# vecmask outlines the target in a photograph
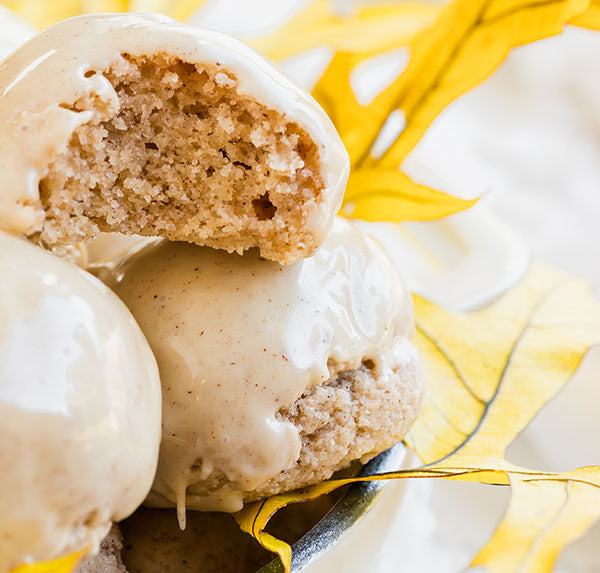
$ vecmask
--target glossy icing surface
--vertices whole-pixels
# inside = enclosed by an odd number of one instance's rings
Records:
[[[27,560],[44,560],[100,542],[112,521],[126,517],[141,503],[149,490],[155,473],[160,435],[161,403],[160,384],[155,360],[147,343],[131,315],[117,297],[91,275],[16,237],[0,231],[0,468],[0,571],[5,571]]]
[[[0,189],[0,227],[15,233],[30,233],[40,229],[44,216],[40,203],[38,185],[52,159],[64,151],[74,130],[91,119],[91,111],[76,112],[67,108],[79,98],[92,94],[107,104],[110,110],[118,111],[119,103],[114,89],[101,72],[87,77],[86,71],[101,71],[127,53],[134,56],[164,52],[192,63],[219,63],[238,77],[238,90],[291,117],[305,128],[320,148],[326,186],[323,192],[324,201],[314,212],[308,226],[320,243],[330,230],[333,216],[340,206],[348,172],[348,156],[330,120],[312,97],[252,50],[237,40],[221,33],[185,26],[167,17],[155,14],[105,14],[72,18],[55,25],[26,43],[0,64],[0,165],[4,174]]]
[[[158,361],[163,389],[163,439],[157,475],[149,503],[156,505],[235,511],[241,508],[242,492],[251,490],[295,463],[301,446],[297,428],[278,417],[278,411],[298,398],[307,387],[323,382],[339,371],[357,368],[363,360],[385,360],[397,338],[410,336],[413,326],[412,299],[377,245],[354,225],[338,217],[332,233],[315,255],[286,267],[260,259],[253,250],[242,256],[181,243],[160,242],[151,244],[109,269],[105,280],[127,304],[146,335]],[[194,486],[214,474],[224,474],[228,483],[215,492],[205,492]]]

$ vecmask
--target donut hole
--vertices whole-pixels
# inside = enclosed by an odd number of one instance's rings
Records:
[[[218,63],[211,65],[196,65],[168,55],[134,56],[123,53],[121,58],[103,71],[87,70],[85,78],[101,72],[115,90],[120,105],[93,95],[59,105],[76,113],[92,110],[92,119],[75,130],[65,151],[55,158],[40,185],[40,195],[46,216],[39,240],[49,246],[86,240],[105,232],[158,236],[239,252],[257,245],[264,257],[285,263],[310,253],[305,251],[311,244],[307,223],[309,215],[322,198],[324,186],[318,147],[304,129],[288,117],[237,91],[238,79]]]

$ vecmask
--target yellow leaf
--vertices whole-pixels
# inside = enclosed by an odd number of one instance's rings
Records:
[[[370,125],[360,122],[365,149],[357,159],[357,166],[369,166],[376,163],[397,167],[421,138],[439,113],[454,100],[489,76],[505,58],[510,49],[516,46],[560,33],[567,22],[584,11],[589,6],[589,0],[454,0],[442,10],[433,27],[418,34],[410,44],[411,57],[406,69],[399,79],[377,97],[364,111],[372,120]],[[370,149],[388,116],[395,110],[402,110],[405,120],[405,128],[380,159],[370,157]]]
[[[280,509],[292,503],[311,500],[351,483],[397,479],[446,479],[506,485],[510,476],[510,485],[521,484],[510,504],[505,518],[492,539],[474,560],[473,565],[488,565],[491,572],[505,573],[516,572],[550,572],[553,564],[561,549],[582,535],[600,516],[600,467],[585,467],[565,473],[538,472],[507,464],[505,469],[451,467],[425,468],[341,479],[333,479],[299,490],[274,496],[265,500],[249,504],[234,516],[241,529],[254,537],[263,547],[279,556],[286,572],[291,572],[291,546],[264,531],[268,521]]]
[[[80,8],[80,13],[122,12],[127,10],[129,4],[128,0],[79,0]]]
[[[9,0],[2,0],[4,5],[18,15],[39,29],[44,29],[64,19],[84,13],[105,12],[114,12],[127,11],[128,0]]]
[[[503,458],[506,448],[544,405],[568,382],[589,347],[600,342],[600,304],[594,297],[588,284],[540,263],[535,263],[519,284],[486,308],[468,314],[446,311],[419,297],[415,297],[417,332],[415,341],[420,350],[428,383],[425,405],[406,440],[427,465],[422,468],[378,475],[335,479],[248,505],[236,517],[241,528],[255,537],[263,546],[279,555],[288,572],[290,565],[289,547],[264,531],[270,517],[280,508],[290,503],[314,498],[349,483],[370,480],[420,478],[448,479],[505,485],[516,484],[517,489],[504,522],[490,542],[480,553],[475,562],[496,567],[491,571],[548,571],[562,548],[585,532],[600,515],[600,467],[583,468],[563,473],[540,472],[512,465]]]
[[[430,375],[434,385],[429,391],[426,404],[434,403],[424,409],[408,437],[408,443],[413,446],[423,461],[429,463],[453,453],[462,444],[459,434],[445,446],[429,430],[443,424],[455,428],[463,411],[468,413],[469,426],[459,429],[471,437],[460,452],[452,458],[456,463],[484,456],[493,459],[502,457],[507,446],[541,408],[566,382],[577,368],[585,352],[592,344],[600,342],[600,307],[586,282],[536,262],[518,285],[490,306],[475,312],[466,314],[447,311],[415,296],[417,328],[421,336],[417,339],[427,368],[435,373],[444,372],[443,380]],[[427,345],[421,344],[424,336],[428,341]],[[481,412],[481,419],[476,419],[477,412]],[[475,437],[470,435],[477,426]]]
[[[350,83],[350,74],[357,64],[365,59],[359,55],[346,53],[338,53],[333,58],[328,67],[311,93],[327,113],[333,122],[349,154],[352,163],[355,156],[360,153],[364,145],[364,135],[360,126],[356,122],[364,123],[364,107],[358,103]]]
[[[280,509],[292,503],[311,500],[331,492],[338,488],[352,483],[393,479],[422,478],[456,479],[482,473],[479,469],[471,470],[455,469],[449,470],[424,468],[413,470],[407,470],[369,476],[327,480],[306,488],[273,496],[264,500],[248,504],[234,516],[241,529],[255,538],[263,547],[279,556],[286,572],[291,571],[291,559],[292,555],[290,545],[265,532],[265,527],[272,516]]]
[[[205,0],[2,0],[3,4],[8,8],[40,30],[67,18],[81,14],[107,12],[157,12],[165,14],[182,21],[188,18],[204,4]]]
[[[64,19],[78,14],[80,7],[78,0],[57,0],[54,2],[49,2],[45,0],[4,0],[3,4],[16,14],[40,30],[44,29],[57,22]]]
[[[71,573],[75,568],[81,559],[87,552],[89,548],[84,549],[54,560],[21,565],[12,571],[12,573]]]
[[[582,468],[575,473],[578,480],[590,479],[586,484],[580,481],[566,479],[562,481],[548,480],[532,481],[517,475],[511,475],[511,498],[508,510],[489,543],[480,552],[472,562],[473,566],[485,566],[490,573],[500,573],[517,570],[524,573],[551,571],[561,549],[584,534],[596,521],[600,516],[600,484],[598,468]]]
[[[600,0],[591,0],[589,7],[585,12],[571,21],[570,24],[591,29],[600,30]]]
[[[478,199],[464,200],[413,182],[408,176],[397,170],[360,169],[351,172],[344,197],[344,203],[341,213],[345,216],[371,221],[429,220],[443,217],[471,207]]]
[[[405,46],[409,54],[408,65],[404,71],[368,103],[363,106],[358,100],[351,84],[352,73],[373,53],[370,49],[359,50],[359,39],[351,46],[339,46],[331,62],[313,90],[313,95],[331,117],[348,151],[352,166],[351,177],[345,202],[352,203],[351,193],[361,193],[361,206],[351,216],[373,220],[403,220],[436,218],[467,208],[471,204],[416,183],[397,173],[402,162],[442,110],[458,97],[488,77],[503,60],[512,47],[559,33],[567,22],[587,8],[590,0],[456,0],[441,10],[434,24],[430,27],[427,17],[413,23],[414,27],[396,38],[384,39],[375,47],[389,49]],[[320,21],[320,25],[332,27],[331,16],[325,17],[327,2],[315,2],[307,14],[295,20],[295,31],[284,32],[278,41],[285,43],[285,34],[289,33],[290,43],[297,44],[296,36],[308,30],[308,22]],[[382,147],[380,140],[394,114],[401,118],[397,131],[389,135],[383,148],[374,153],[375,147]],[[367,193],[374,185],[386,191],[371,200]],[[364,25],[358,14],[355,26]],[[407,54],[399,52],[397,58],[405,58]],[[350,207],[341,213],[348,215]]]
[[[248,42],[257,50],[273,59],[279,60],[319,46],[329,46],[336,51],[359,54],[363,57],[386,51],[404,43],[413,36],[416,31],[431,23],[437,12],[437,8],[418,2],[402,4],[390,2],[381,2],[355,8],[350,15],[341,15],[337,12],[331,0],[312,0],[308,6],[298,12],[282,27],[275,32],[255,39],[249,38]]]

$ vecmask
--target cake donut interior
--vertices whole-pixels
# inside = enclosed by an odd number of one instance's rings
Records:
[[[313,253],[327,235],[342,198],[348,171],[348,156],[329,118],[309,95],[251,49],[227,35],[182,25],[166,17],[153,14],[113,14],[76,17],[55,25],[23,45],[0,65],[0,85],[4,87],[0,102],[0,163],[7,178],[0,196],[0,228],[25,234],[48,247],[90,239],[103,232],[157,236],[238,252],[258,246],[262,256],[286,264]]]

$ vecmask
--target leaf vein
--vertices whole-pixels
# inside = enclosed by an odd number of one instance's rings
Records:
[[[555,291],[563,281],[557,281],[554,285],[545,292],[529,312],[525,321],[523,329],[515,339],[512,345],[501,373],[493,394],[488,401],[484,401],[484,408],[481,416],[477,424],[471,433],[466,437],[465,441],[452,451],[433,464],[449,458],[461,449],[475,436],[485,420],[491,406],[499,394],[506,375],[512,362],[513,357],[525,335],[528,331],[532,320],[538,310]]]
[[[432,343],[450,366],[466,390],[472,397],[475,400],[480,404],[485,406],[486,402],[476,394],[473,388],[469,384],[457,365],[446,351],[438,343],[435,339],[419,322],[418,318],[417,316],[416,329],[419,332]]]

